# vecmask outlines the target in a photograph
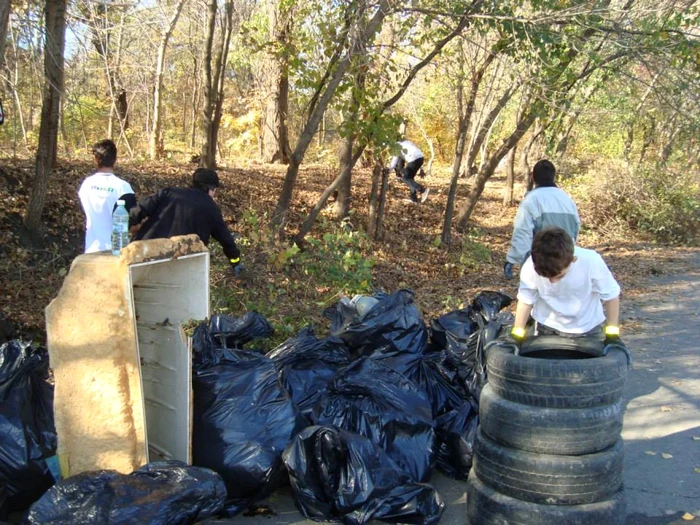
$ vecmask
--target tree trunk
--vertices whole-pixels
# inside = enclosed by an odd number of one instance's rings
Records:
[[[462,231],[466,229],[469,220],[484,189],[487,180],[491,177],[502,158],[513,148],[530,127],[534,121],[538,112],[535,108],[531,108],[530,113],[519,122],[514,132],[501,145],[484,165],[479,172],[473,186],[466,199],[460,211],[457,227]],[[537,107],[542,103],[537,103]]]
[[[465,107],[463,100],[464,78],[460,77],[457,88],[458,118],[458,124],[455,156],[452,168],[452,173],[443,222],[441,241],[444,245],[450,246],[453,214],[458,180],[460,176],[462,161],[466,143],[466,139],[474,109],[478,91],[486,71],[497,56],[492,52],[486,58],[483,64],[473,75],[471,80],[469,97]],[[462,67],[464,63],[462,54]]]
[[[10,0],[2,0],[0,3],[0,71],[3,69],[5,44],[7,39],[7,35],[9,22],[9,17],[11,10]]]
[[[324,90],[310,106],[311,112],[298,141],[290,160],[281,192],[277,202],[272,220],[272,228],[281,237],[283,233],[286,219],[300,165],[317,129],[322,116],[349,66],[353,55],[348,52],[337,64],[334,70],[329,76],[329,80]],[[372,18],[358,37],[358,42],[369,42],[376,34],[389,10],[389,0],[380,0],[379,5]],[[353,49],[355,42],[349,48]]]
[[[214,150],[218,147],[218,136],[223,110],[223,106],[225,83],[226,78],[225,73],[227,65],[230,42],[233,29],[233,0],[228,0],[225,6],[225,22],[222,31],[222,44],[218,53],[216,62],[217,68],[215,77],[216,93],[214,112],[214,116],[209,140]],[[214,155],[214,167],[216,164],[216,158]]]
[[[288,164],[290,151],[287,120],[288,116],[289,84],[289,64],[288,55],[289,38],[291,30],[291,15],[290,10],[277,0],[268,1],[268,9],[271,41],[274,48],[269,54],[264,66],[265,83],[264,104],[262,119],[262,162]]]
[[[350,214],[352,179],[352,170],[354,163],[352,162],[353,152],[357,132],[353,130],[349,132],[345,140],[339,161],[339,170],[342,175],[338,190],[338,197],[335,203],[334,210],[334,217],[341,219],[346,217]],[[354,86],[351,92],[351,105],[349,113],[350,122],[358,121],[361,103],[359,99],[359,95],[365,88],[366,73],[364,73],[365,67],[365,63],[357,65],[358,69],[354,76]],[[360,53],[365,53],[367,49],[363,46],[356,51]]]
[[[503,206],[508,207],[513,205],[514,201],[513,197],[514,189],[515,172],[514,168],[517,145],[516,144],[508,153],[506,161],[506,177],[504,194],[503,199]]]
[[[351,165],[353,150],[355,142],[355,133],[351,132],[346,136],[342,145],[339,157],[339,174],[338,193],[333,212],[335,217],[341,219],[349,215],[351,195],[352,176],[352,165]],[[355,119],[357,116],[357,109],[354,112]]]
[[[158,49],[154,87],[153,112],[153,123],[149,143],[149,155],[152,160],[160,159],[163,154],[162,119],[162,99],[163,81],[165,62],[165,57],[168,44],[183,8],[186,0],[180,0],[167,26],[161,36]]]
[[[535,128],[531,136],[525,144],[522,150],[521,157],[521,166],[524,174],[527,190],[530,191],[533,185],[533,181],[529,164],[529,155],[533,144],[544,131],[544,127],[540,118],[536,118]]]
[[[517,143],[508,153],[506,161],[506,174],[505,189],[503,199],[503,206],[508,207],[514,205],[514,197],[513,199],[515,176],[515,160],[517,147]],[[522,118],[526,107],[529,102],[528,92],[527,90],[523,93],[516,117],[516,122],[519,122]]]
[[[207,5],[207,18],[204,61],[203,63],[204,79],[203,87],[204,95],[203,120],[202,124],[203,138],[202,152],[200,158],[200,166],[210,168],[215,168],[215,145],[210,145],[210,130],[213,124],[214,109],[215,101],[215,88],[213,81],[212,53],[214,37],[216,26],[217,0],[208,0]]]
[[[485,141],[489,135],[496,119],[506,105],[517,89],[517,83],[507,89],[495,105],[491,110],[482,124],[474,140],[470,146],[467,158],[467,169],[471,171],[475,161],[476,157]]]
[[[642,143],[638,162],[638,166],[642,164],[645,159],[648,149],[651,145],[654,139],[656,127],[656,118],[651,117],[647,123],[643,126],[643,130]]]
[[[384,225],[383,220],[385,211],[389,182],[390,171],[384,169],[380,159],[377,157],[374,165],[372,179],[372,194],[370,200],[369,233],[370,237],[376,241],[384,239]]]
[[[295,237],[295,242],[300,246],[305,237],[311,230],[316,219],[325,205],[329,197],[344,180],[349,180],[346,170],[350,171],[351,167],[352,142],[348,147],[344,145],[344,151],[341,157],[341,164],[343,161],[343,155],[347,156],[345,167],[341,169],[335,180],[326,188],[309,215],[307,217]]]
[[[368,231],[370,236],[373,238],[376,232],[379,197],[379,190],[381,182],[383,167],[380,158],[376,158],[372,171],[370,195],[369,202],[369,224]]]
[[[55,164],[56,155],[60,101],[64,83],[64,60],[66,17],[66,0],[53,0],[46,3],[45,22],[46,38],[44,64],[45,82],[43,96],[41,119],[33,185],[31,196],[23,222],[30,231],[37,231],[41,225],[41,215],[44,209],[49,178],[51,172]]]

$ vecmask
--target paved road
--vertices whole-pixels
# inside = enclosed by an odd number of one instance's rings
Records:
[[[623,318],[629,327],[623,338],[633,352],[634,361],[625,392],[627,404],[623,433],[626,454],[624,477],[628,507],[627,525],[668,525],[700,523],[700,473],[694,469],[700,469],[700,251],[688,256],[695,269],[682,275],[653,277],[652,291],[630,302],[623,299]],[[315,522],[304,519],[294,507],[289,488],[278,492],[263,503],[274,511],[274,515],[239,516],[231,520],[212,520],[208,523],[235,523],[241,525],[310,525]],[[447,504],[441,523],[445,525],[466,525],[466,485],[437,474],[432,481]],[[690,521],[681,518],[686,512],[697,517]]]

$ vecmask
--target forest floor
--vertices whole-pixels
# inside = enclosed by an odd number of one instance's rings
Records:
[[[370,170],[358,170],[354,176],[354,198],[350,224],[341,225],[332,215],[332,204],[326,207],[309,238],[313,241],[302,254],[265,242],[268,223],[284,178],[284,167],[268,166],[219,169],[223,186],[216,196],[226,220],[239,236],[248,277],[244,282],[233,279],[218,245],[212,242],[212,312],[240,315],[247,309],[257,309],[267,316],[278,331],[277,343],[309,322],[324,327],[323,309],[338,300],[339,294],[410,288],[427,319],[469,303],[477,292],[489,289],[516,295],[517,279],[506,281],[501,269],[508,246],[516,207],[502,206],[503,176],[496,176],[489,182],[473,215],[468,233],[455,234],[450,249],[438,246],[450,175],[436,171],[421,181],[432,189],[429,200],[420,206],[408,203],[408,187],[391,177],[385,219],[386,239],[372,243],[361,234],[367,225]],[[50,181],[41,235],[29,235],[22,226],[22,216],[29,200],[33,170],[33,160],[3,161],[0,172],[0,336],[13,334],[44,341],[44,309],[58,291],[73,259],[83,251],[84,218],[77,196],[78,187],[93,168],[88,162],[61,161]],[[681,272],[688,267],[686,255],[694,249],[658,245],[625,232],[603,237],[585,227],[585,214],[593,211],[582,210],[584,226],[578,243],[600,251],[623,287],[623,301],[648,290],[650,277]],[[131,183],[139,197],[150,195],[162,187],[187,185],[194,165],[137,162],[117,164],[116,172]],[[335,173],[332,169],[312,165],[301,170],[289,216],[290,234],[301,223]],[[458,195],[465,195],[470,180],[461,179]],[[522,197],[523,187],[516,184],[516,198]],[[371,269],[362,265],[362,258],[370,262]],[[631,326],[636,321],[629,319],[622,322]]]

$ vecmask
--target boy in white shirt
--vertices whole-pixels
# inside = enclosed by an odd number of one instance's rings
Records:
[[[511,335],[520,344],[525,337],[527,323],[531,315],[535,322],[535,335],[552,334],[573,338],[582,337],[605,338],[605,344],[620,343],[619,335],[619,303],[620,287],[600,255],[594,251],[574,246],[572,238],[562,228],[545,228],[536,234],[533,240],[531,254],[522,267],[514,325]]]
[[[85,253],[97,252],[111,249],[112,215],[117,199],[125,200],[127,211],[136,201],[133,190],[129,183],[118,177],[112,171],[117,158],[117,148],[113,141],[106,139],[94,144],[93,149],[94,160],[97,167],[96,172],[84,180],[78,193],[82,207],[86,216]]]

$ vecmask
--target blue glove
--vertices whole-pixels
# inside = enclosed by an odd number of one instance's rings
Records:
[[[505,261],[503,269],[505,278],[509,280],[513,278],[513,264],[507,261]]]
[[[233,267],[234,275],[237,278],[241,276],[241,274],[245,272],[245,268],[243,264],[239,262],[238,264],[237,264]]]

